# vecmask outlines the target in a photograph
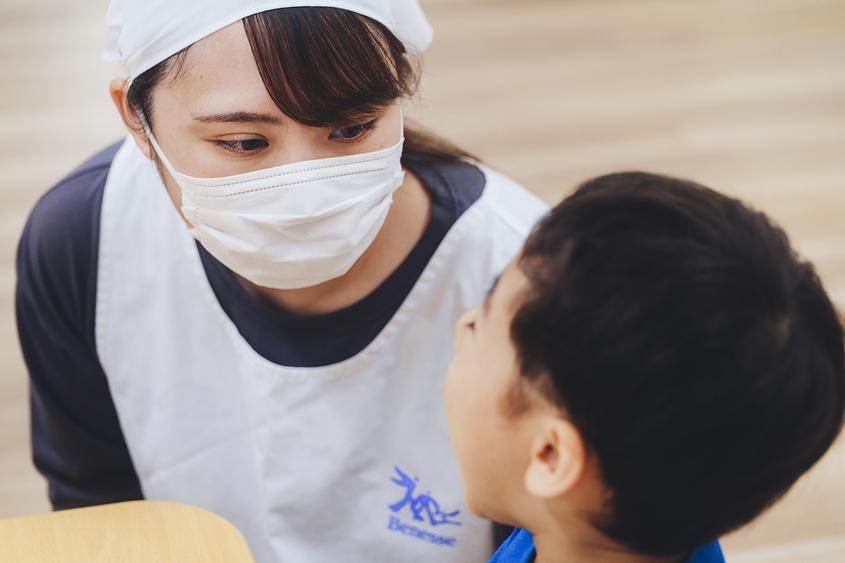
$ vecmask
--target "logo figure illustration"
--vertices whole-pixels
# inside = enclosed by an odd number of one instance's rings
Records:
[[[432,526],[449,525],[461,526],[462,524],[454,519],[460,514],[460,510],[449,512],[444,512],[437,501],[428,492],[414,496],[418,483],[418,479],[407,474],[398,467],[394,466],[396,475],[391,478],[392,482],[406,489],[404,497],[396,503],[388,506],[392,511],[398,513],[406,506],[410,507],[414,519],[418,521],[424,521],[423,515],[427,516],[429,522]]]

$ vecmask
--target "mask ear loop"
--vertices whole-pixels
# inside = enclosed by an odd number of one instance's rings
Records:
[[[146,118],[142,112],[137,112],[137,116],[141,124],[143,129],[149,140],[155,152],[165,166],[168,171],[175,179],[178,173],[168,159],[158,143]],[[131,89],[134,79],[132,78],[128,78],[126,87],[127,92]]]
[[[164,153],[156,139],[145,117],[139,112],[137,116],[155,152],[161,160],[168,172],[176,179],[180,174],[171,163]]]
[[[399,108],[400,116],[400,142],[404,141],[405,137],[405,130],[404,111],[400,102]]]
[[[180,173],[177,172],[165,155],[157,141],[145,117],[139,113],[138,117],[149,140],[155,152],[161,160],[165,167],[174,179],[182,192],[182,204],[181,209],[183,216],[188,223],[188,232],[195,238],[197,238],[195,225],[197,221],[197,209],[186,205],[186,195],[179,178]]]

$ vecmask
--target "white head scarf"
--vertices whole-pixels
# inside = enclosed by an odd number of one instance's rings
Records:
[[[147,70],[203,38],[237,21],[254,14],[278,8],[317,6],[344,9],[369,17],[381,23],[400,39],[410,53],[416,54],[423,51],[431,42],[432,30],[417,0],[318,0],[314,1],[278,0],[111,0],[106,19],[106,45],[104,53],[106,60],[124,62],[130,82]]]

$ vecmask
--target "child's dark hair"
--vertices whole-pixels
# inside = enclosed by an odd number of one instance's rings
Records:
[[[543,219],[527,241],[518,264],[531,282],[512,322],[511,333],[524,377],[547,392],[577,427],[598,461],[609,494],[606,518],[595,524],[609,536],[640,552],[658,555],[682,554],[753,519],[781,496],[827,451],[842,427],[845,408],[845,358],[842,325],[812,266],[794,254],[783,231],[738,201],[688,181],[637,172],[608,175],[587,182]]]

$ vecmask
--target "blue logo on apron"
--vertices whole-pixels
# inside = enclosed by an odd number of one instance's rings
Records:
[[[420,494],[416,494],[419,482],[418,478],[403,471],[398,467],[394,466],[395,474],[390,481],[404,489],[403,496],[396,502],[387,506],[393,513],[409,515],[416,521],[435,527],[448,525],[457,526],[463,525],[457,519],[461,510],[445,511],[429,491]],[[406,524],[396,516],[389,516],[388,529],[395,532],[400,533],[437,545],[455,546],[456,538],[432,533],[413,525]]]

